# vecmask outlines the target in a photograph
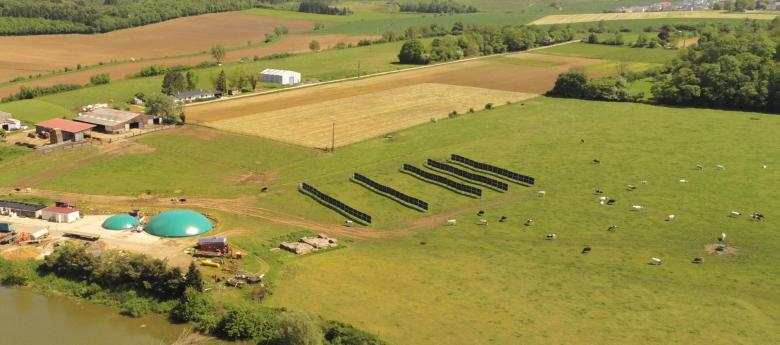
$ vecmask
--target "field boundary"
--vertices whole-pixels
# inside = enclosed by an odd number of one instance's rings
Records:
[[[183,107],[193,107],[215,103],[241,99],[291,91],[350,81],[366,79],[387,75],[437,67],[460,63],[462,63],[501,56],[516,55],[579,42],[580,40],[569,41],[541,47],[534,48],[523,51],[488,55],[446,62],[430,65],[426,65],[376,73],[353,77],[337,79],[328,81],[310,84],[303,84],[287,88],[264,91],[253,93],[243,94],[228,98],[222,98],[208,101],[186,104]]]
[[[528,25],[547,25],[577,23],[620,20],[638,20],[661,19],[744,19],[773,20],[778,14],[773,14],[757,12],[749,12],[739,13],[720,11],[671,11],[667,12],[643,12],[621,13],[600,13],[557,15],[551,15],[543,17],[532,22]]]

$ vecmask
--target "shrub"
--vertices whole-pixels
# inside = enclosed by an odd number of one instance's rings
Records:
[[[402,48],[398,55],[399,61],[404,64],[427,64],[429,61],[429,57],[423,45],[420,41],[416,40],[410,40],[403,44]]]
[[[100,74],[94,75],[90,77],[90,84],[95,85],[102,85],[110,83],[110,75],[107,73],[102,73]]]

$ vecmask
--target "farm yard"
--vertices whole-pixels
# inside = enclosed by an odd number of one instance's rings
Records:
[[[674,11],[670,12],[653,12],[631,13],[603,13],[581,14],[555,15],[549,15],[533,21],[531,24],[538,25],[555,25],[588,22],[597,22],[603,20],[607,21],[622,20],[672,19],[688,18],[707,19],[747,19],[770,20],[774,19],[778,15],[769,13],[735,13],[712,11]]]

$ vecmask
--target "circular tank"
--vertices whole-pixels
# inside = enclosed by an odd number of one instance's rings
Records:
[[[209,231],[213,228],[212,223],[202,214],[198,212],[190,210],[168,210],[161,213],[151,219],[145,226],[145,231],[150,234],[162,237],[184,237],[200,235]]]
[[[127,214],[118,214],[108,218],[103,222],[102,227],[109,230],[126,230],[135,228],[140,226],[140,222],[134,217]]]

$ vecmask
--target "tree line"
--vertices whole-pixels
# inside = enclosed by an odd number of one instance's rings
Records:
[[[298,11],[300,12],[321,14],[334,15],[348,15],[353,13],[348,7],[339,8],[334,6],[329,5],[331,1],[323,0],[304,0],[299,4]]]
[[[642,77],[652,77],[651,102],[661,104],[771,112],[780,114],[780,69],[777,64],[780,59],[780,18],[776,18],[768,24],[748,20],[739,25],[705,25],[698,30],[699,44],[681,50],[680,55],[659,69],[647,70]],[[613,101],[636,101],[644,97],[633,97],[628,94],[628,82],[621,76],[590,80],[582,72],[572,71],[560,75],[554,87],[548,94],[554,96]]]
[[[433,0],[429,2],[409,3],[400,4],[399,8],[401,12],[433,13],[455,13],[459,14],[464,13],[474,13],[479,12],[477,8],[471,5],[461,4],[451,0]]]
[[[466,26],[458,22],[448,31],[437,25],[429,26],[430,30],[422,30],[432,36],[442,36],[433,39],[429,47],[425,47],[423,43],[417,39],[419,30],[407,30],[404,36],[410,39],[402,46],[398,56],[400,62],[407,64],[426,64],[432,62],[439,62],[457,60],[466,57],[527,50],[535,47],[548,45],[571,40],[574,36],[573,32],[566,28],[553,27],[545,28],[534,26],[509,26],[500,27],[492,25],[470,25]]]
[[[177,267],[168,267],[165,261],[141,255],[113,250],[106,251],[97,256],[88,251],[86,246],[79,243],[67,242],[59,246],[36,268],[42,277],[52,274],[62,279],[81,283],[81,288],[75,286],[77,296],[86,297],[105,295],[105,291],[122,292],[114,296],[128,301],[120,302],[124,314],[137,317],[149,310],[143,305],[139,305],[142,298],[150,298],[155,301],[158,311],[167,313],[170,319],[175,322],[192,324],[201,333],[228,340],[250,340],[257,343],[331,345],[387,345],[374,334],[362,331],[348,324],[313,317],[306,313],[266,307],[259,304],[219,304],[204,292],[206,285],[202,275],[193,262],[185,273]],[[0,281],[7,285],[26,285],[34,278],[20,266],[0,260]],[[43,278],[47,285],[53,280]],[[259,285],[258,290],[265,291],[265,287]]]
[[[56,33],[98,33],[150,24],[181,17],[211,13],[242,10],[255,7],[255,0],[149,0],[117,1],[113,0],[99,1],[66,0],[54,1],[21,0],[0,0],[0,34],[7,35],[47,34]],[[20,20],[15,18],[36,18],[40,20]]]

